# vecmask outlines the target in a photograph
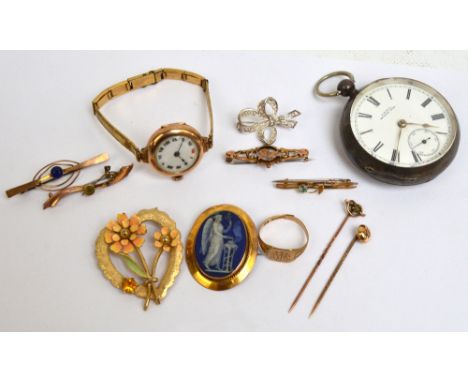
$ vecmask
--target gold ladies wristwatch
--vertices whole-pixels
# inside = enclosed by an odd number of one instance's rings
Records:
[[[213,117],[208,80],[199,74],[177,69],[164,68],[152,71],[133,77],[109,87],[100,93],[92,102],[94,114],[110,134],[120,143],[134,154],[137,160],[151,164],[155,170],[164,175],[171,177],[175,180],[179,180],[199,163],[204,153],[213,146]],[[127,93],[133,90],[156,84],[165,79],[179,80],[200,86],[203,90],[206,98],[210,124],[210,131],[207,137],[202,136],[199,131],[185,123],[174,123],[163,126],[152,134],[145,148],[139,149],[133,141],[132,141],[120,131],[102,114],[101,109],[107,102],[114,98]]]

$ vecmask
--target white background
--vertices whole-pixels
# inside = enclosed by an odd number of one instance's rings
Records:
[[[133,162],[133,157],[103,129],[92,114],[91,101],[100,90],[127,77],[161,67],[174,67],[195,71],[209,78],[215,116],[215,145],[195,171],[177,183],[153,173],[150,167],[139,163],[126,181],[87,198],[75,194],[63,200],[55,209],[42,211],[41,205],[48,195],[37,190],[9,199],[1,197],[2,256],[0,300],[3,310],[0,320],[1,330],[139,330],[143,331],[190,330],[214,331],[223,330],[351,330],[355,331],[394,330],[468,330],[468,304],[466,238],[468,184],[463,167],[465,161],[466,87],[468,72],[456,69],[433,69],[322,57],[312,53],[224,52],[68,52],[0,53],[0,67],[5,75],[0,89],[2,190],[27,182],[40,166],[57,159],[83,160],[102,152],[109,152],[113,168]],[[185,240],[193,222],[204,209],[219,203],[235,204],[247,211],[256,224],[272,214],[291,213],[302,219],[309,228],[312,240],[304,255],[291,264],[276,263],[260,257],[247,280],[232,290],[217,293],[197,285],[183,262],[178,278],[161,305],[142,312],[142,300],[123,294],[102,277],[94,256],[94,241],[100,229],[118,212],[134,213],[143,208],[159,207],[175,220]],[[353,71],[359,88],[378,78],[393,76],[413,77],[436,88],[449,100],[458,116],[462,131],[459,153],[452,165],[433,182],[411,187],[390,186],[373,180],[349,163],[339,139],[338,124],[346,99],[316,99],[312,94],[312,86],[322,74],[339,69]],[[183,83],[168,81],[117,99],[104,108],[105,114],[142,147],[153,131],[165,123],[184,121],[207,133],[204,97],[198,88]],[[237,112],[244,107],[253,107],[266,96],[276,97],[282,114],[298,108],[302,113],[295,131],[279,130],[277,146],[310,148],[311,162],[283,164],[267,169],[254,166],[235,166],[224,163],[224,151],[259,146],[254,135],[240,135],[235,128]],[[368,217],[348,223],[294,312],[287,315],[288,305],[344,215],[342,203],[345,198],[354,198],[364,206]],[[326,192],[320,196],[273,189],[271,180],[288,177],[303,178],[348,177],[359,182],[357,190]],[[365,222],[374,233],[371,242],[354,248],[313,319],[307,320],[308,311],[353,233],[354,227]],[[95,179],[102,169],[84,170],[78,182]]]

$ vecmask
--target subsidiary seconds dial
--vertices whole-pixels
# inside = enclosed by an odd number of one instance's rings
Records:
[[[351,110],[351,126],[356,139],[369,154],[382,162],[399,167],[415,167],[430,164],[446,154],[454,140],[456,131],[453,126],[450,113],[444,101],[437,94],[414,81],[403,79],[390,79],[377,86],[362,90],[356,99]]]
[[[408,144],[414,157],[418,161],[424,161],[423,157],[424,158],[429,157],[429,158],[439,151],[440,147],[440,142],[437,134],[429,129],[422,128],[414,130],[409,134],[408,139]]]

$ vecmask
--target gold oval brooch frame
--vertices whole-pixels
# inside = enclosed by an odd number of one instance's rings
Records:
[[[164,299],[179,272],[182,256],[183,248],[179,232],[174,221],[165,212],[156,209],[145,209],[130,217],[123,213],[118,214],[116,220],[111,220],[99,234],[96,243],[95,251],[99,266],[107,279],[117,288],[128,294],[133,294],[145,300],[143,309],[147,309],[151,300],[158,304]],[[145,240],[145,236],[148,232],[145,222],[154,222],[157,227],[151,237],[155,251],[151,263],[147,262],[140,248]],[[155,276],[156,268],[162,254],[168,254],[167,268],[160,280]],[[112,257],[120,257],[129,272],[130,276],[123,275],[114,265]]]
[[[253,268],[256,260],[258,241],[256,227],[247,213],[241,209],[232,205],[224,204],[211,207],[203,212],[196,220],[188,236],[186,248],[186,259],[189,270],[196,281],[206,288],[219,291],[229,289],[239,284],[246,278]]]

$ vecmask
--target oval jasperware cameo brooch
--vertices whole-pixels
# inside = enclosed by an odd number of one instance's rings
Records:
[[[257,232],[253,222],[246,212],[236,206],[228,205],[217,205],[206,210],[198,217],[193,226],[188,237],[186,252],[189,270],[197,282],[208,289],[217,290],[225,290],[236,286],[246,278],[253,268],[257,253]]]
[[[180,233],[176,227],[176,223],[165,213],[155,208],[143,210],[130,217],[123,213],[118,214],[116,219],[109,221],[105,228],[101,230],[96,242],[96,256],[100,267],[105,277],[116,287],[129,294],[133,294],[145,300],[144,309],[148,308],[151,300],[158,304],[164,298],[179,272],[183,249],[180,238]],[[151,236],[151,244],[153,248],[153,255],[149,258],[145,257],[142,251],[142,247],[145,241],[145,237],[149,232]],[[163,255],[167,256],[167,267],[160,278],[156,277],[156,272],[159,261]],[[154,227],[147,227],[147,223],[153,223]]]

